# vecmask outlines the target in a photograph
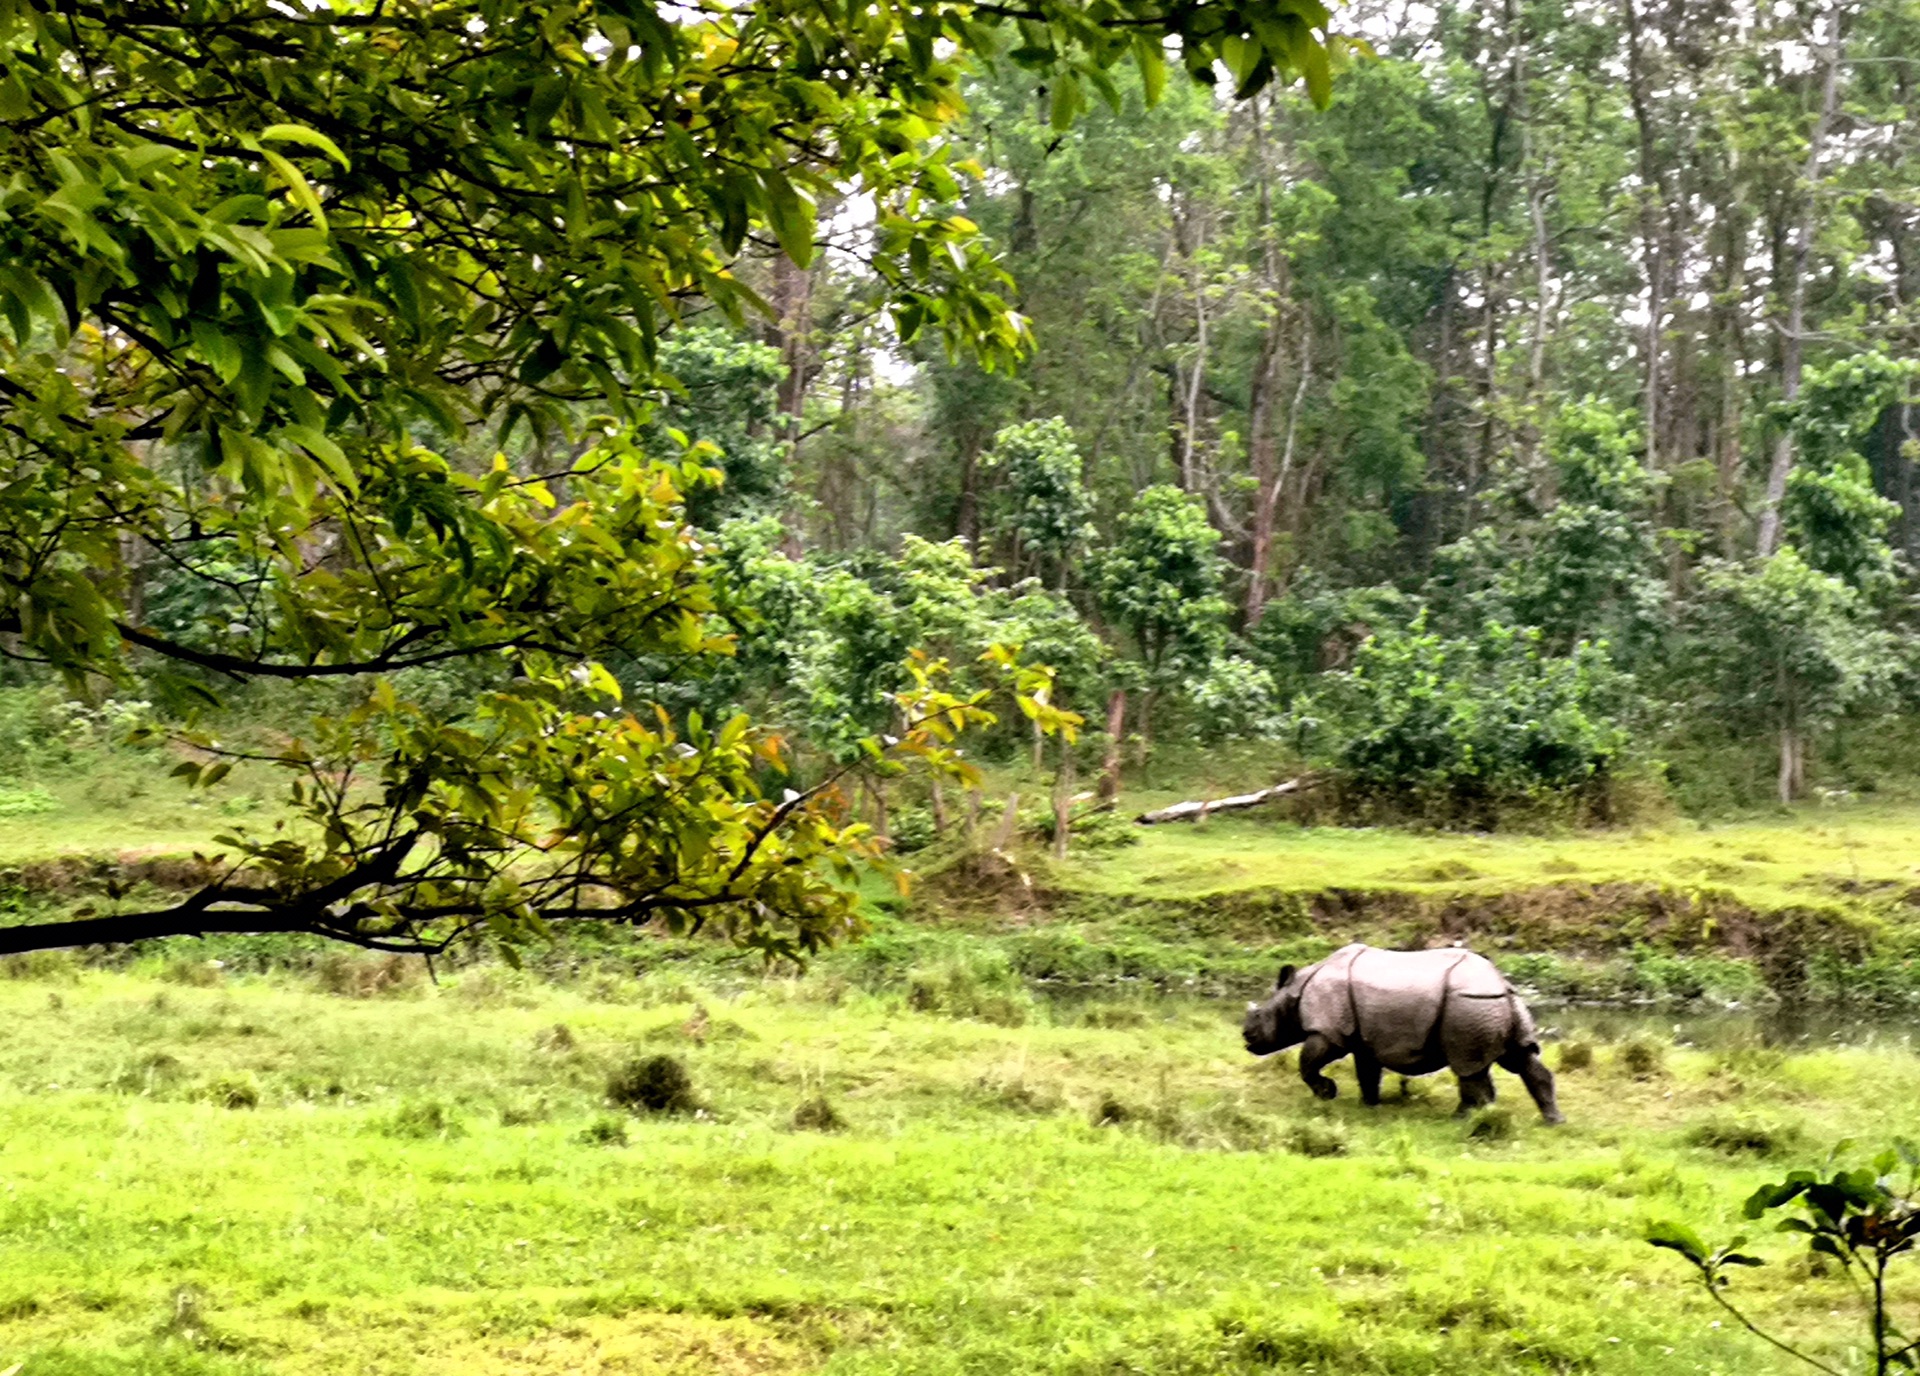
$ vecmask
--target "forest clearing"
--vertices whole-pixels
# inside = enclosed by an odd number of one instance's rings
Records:
[[[0,1376],[872,1374],[876,1376],[1912,1372],[1920,1359],[1920,0],[180,0],[0,0]]]
[[[1876,1144],[1906,1129],[1920,1081],[1908,984],[1920,809],[1888,803],[1646,833],[1500,837],[1308,829],[1253,817],[1146,831],[1140,845],[1064,867],[1044,889],[1156,904],[1095,913],[1077,896],[1042,924],[1017,904],[954,910],[917,903],[803,975],[767,975],[713,940],[591,943],[521,972],[492,960],[428,973],[417,959],[272,948],[247,937],[157,944],[121,958],[11,957],[0,995],[9,1034],[0,1062],[6,1193],[0,1279],[0,1356],[30,1372],[768,1372],[1749,1371],[1791,1368],[1725,1324],[1672,1258],[1643,1241],[1648,1221],[1675,1216],[1724,1235],[1753,1185],[1848,1141]],[[1652,930],[1599,951],[1574,927],[1561,951],[1483,945],[1532,987],[1579,978],[1611,1001],[1587,1006],[1535,998],[1568,1125],[1545,1128],[1510,1075],[1491,1114],[1455,1120],[1450,1076],[1390,1084],[1380,1109],[1361,1108],[1344,1062],[1337,1101],[1314,1102],[1283,1055],[1257,1061],[1239,1048],[1237,998],[1271,977],[1272,961],[1383,933],[1364,905],[1295,926],[1221,902],[1222,888],[1444,893],[1452,902],[1586,880],[1672,890],[1715,881],[1755,908],[1887,894],[1881,982],[1797,1025],[1781,1021],[1760,973],[1724,952]],[[1741,1289],[1756,1313],[1819,1353],[1845,1350],[1846,1282],[1800,1276],[1784,1239]],[[661,1053],[687,1066],[695,1107],[636,1115],[607,1097],[621,1064]],[[1133,961],[1059,970],[1076,951]]]

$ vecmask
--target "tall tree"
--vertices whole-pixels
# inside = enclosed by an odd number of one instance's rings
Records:
[[[609,656],[693,663],[724,654],[705,546],[688,531],[679,498],[706,480],[701,455],[639,454],[628,437],[657,381],[659,336],[696,303],[739,317],[760,306],[732,268],[752,240],[811,264],[818,202],[856,189],[873,209],[866,254],[900,339],[929,335],[1001,364],[1026,343],[999,267],[953,207],[960,190],[938,134],[960,110],[959,82],[971,55],[1002,51],[1048,80],[1052,118],[1065,128],[1127,58],[1158,88],[1170,39],[1189,71],[1225,66],[1243,96],[1299,75],[1324,102],[1338,45],[1319,0],[1221,0],[1199,7],[1050,0],[1001,14],[957,4],[805,9],[773,5],[666,14],[643,0],[558,7],[460,0],[430,8],[289,8],[264,0],[196,0],[186,5],[18,0],[0,8],[0,459],[0,624],[10,651],[81,679],[144,665],[185,693],[219,680],[349,679],[371,684],[363,703],[268,755],[295,775],[293,802],[308,824],[284,836],[233,838],[234,868],[168,908],[5,930],[0,950],[223,929],[312,931],[385,949],[433,951],[476,931],[511,939],[572,916],[698,924],[716,913],[737,937],[777,952],[807,949],[846,929],[856,909],[845,871],[860,846],[817,790],[776,804],[759,793],[774,746],[750,725],[614,712]],[[241,614],[197,639],[171,638],[134,619],[130,569],[155,561],[210,585]],[[472,712],[448,719],[398,692],[392,671],[461,661],[485,670]],[[905,739],[921,751],[980,710],[927,682],[915,698],[931,715]],[[526,435],[568,460],[545,467],[486,457]],[[207,737],[189,775],[219,775],[227,748]]]

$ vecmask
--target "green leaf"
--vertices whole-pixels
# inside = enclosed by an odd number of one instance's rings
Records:
[[[1134,35],[1133,46],[1136,65],[1141,77],[1144,102],[1150,107],[1157,105],[1163,97],[1167,79],[1167,67],[1163,50],[1155,37],[1143,33]]]
[[[270,149],[260,148],[260,154],[281,178],[286,185],[291,198],[312,217],[317,227],[326,228],[325,212],[318,197],[299,168],[282,155]]]
[[[258,137],[264,141],[297,143],[314,148],[324,153],[346,170],[351,170],[351,161],[332,139],[320,132],[303,126],[287,123],[277,123],[262,129]]]
[[[1697,1265],[1706,1263],[1707,1250],[1697,1235],[1683,1225],[1670,1221],[1663,1220],[1650,1223],[1645,1234],[1645,1240],[1657,1247],[1675,1250]]]
[[[810,266],[814,253],[813,237],[816,225],[816,209],[811,199],[799,191],[784,174],[770,169],[764,174],[768,219],[783,252],[801,269]]]
[[[1814,1178],[1809,1172],[1793,1172],[1784,1182],[1760,1186],[1746,1201],[1743,1208],[1744,1216],[1750,1219],[1758,1218],[1767,1210],[1778,1207],[1795,1199],[1813,1183]]]
[[[552,119],[566,98],[570,80],[563,74],[554,73],[543,77],[534,84],[528,100],[527,117],[528,132],[536,138],[547,137]]]

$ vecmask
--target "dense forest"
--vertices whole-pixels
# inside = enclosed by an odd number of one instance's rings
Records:
[[[1359,4],[1341,16],[1374,50],[1339,77],[1329,110],[1272,87],[1247,101],[1176,71],[1152,104],[1133,73],[1070,122],[1041,76],[989,62],[966,83],[967,113],[944,147],[1032,339],[1024,365],[990,371],[925,342],[901,349],[860,200],[822,207],[828,247],[805,272],[774,253],[741,266],[778,318],[750,336],[698,316],[669,342],[662,419],[716,445],[728,484],[697,507],[770,622],[727,692],[749,691],[819,736],[884,721],[886,671],[910,645],[1024,640],[1058,668],[1071,706],[1134,741],[1263,737],[1445,808],[1620,773],[1631,757],[1665,759],[1675,786],[1711,805],[1872,782],[1821,757],[1831,727],[1901,710],[1911,694],[1910,561],[1920,554],[1915,338],[1920,272],[1920,155],[1911,136],[1920,9],[1909,4]]]

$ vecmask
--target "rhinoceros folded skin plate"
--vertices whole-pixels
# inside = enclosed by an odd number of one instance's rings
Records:
[[[1377,1105],[1382,1071],[1413,1076],[1451,1068],[1459,1082],[1461,1114],[1495,1100],[1490,1068],[1496,1065],[1519,1076],[1547,1123],[1564,1121],[1556,1104],[1553,1077],[1542,1062],[1534,1021],[1524,1002],[1488,958],[1460,948],[1395,952],[1355,943],[1304,969],[1284,965],[1268,998],[1249,1005],[1242,1033],[1248,1051],[1260,1056],[1300,1045],[1300,1077],[1319,1098],[1334,1098],[1337,1086],[1321,1072],[1333,1061],[1351,1055],[1364,1103]]]

